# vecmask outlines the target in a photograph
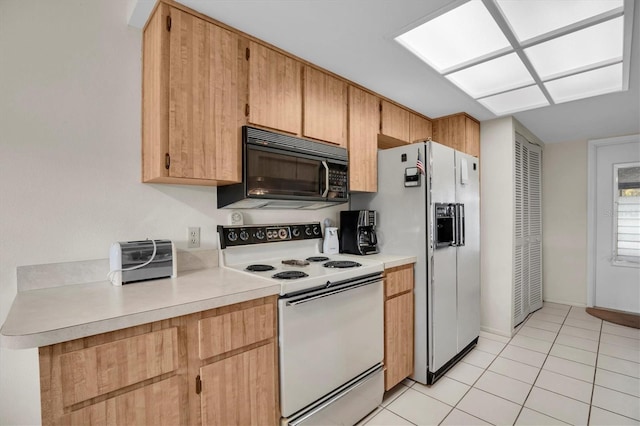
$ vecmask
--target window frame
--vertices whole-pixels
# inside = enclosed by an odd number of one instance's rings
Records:
[[[612,218],[613,222],[612,255],[612,265],[625,267],[640,268],[640,255],[638,256],[618,255],[618,227],[619,205],[619,181],[618,183],[619,170],[632,167],[640,167],[640,162],[630,162],[628,163],[619,163],[613,165],[613,205]]]

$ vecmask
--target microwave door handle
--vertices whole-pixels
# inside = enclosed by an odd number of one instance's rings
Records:
[[[326,198],[328,194],[329,190],[329,169],[328,165],[326,161],[322,161],[322,164],[325,169],[325,186],[326,184],[325,190],[320,193],[321,197]]]

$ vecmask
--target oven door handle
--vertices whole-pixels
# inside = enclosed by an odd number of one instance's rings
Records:
[[[321,197],[326,198],[328,194],[330,186],[329,181],[329,169],[328,165],[326,161],[322,161],[322,166],[324,167],[325,171],[325,184],[326,186],[323,192],[320,193]]]
[[[315,293],[305,297],[295,300],[286,302],[286,306],[295,306],[310,302],[318,299],[330,296],[349,291],[354,289],[373,284],[378,283],[382,281],[382,277],[378,277],[362,282],[355,283],[351,285],[345,287],[328,290],[321,293]]]

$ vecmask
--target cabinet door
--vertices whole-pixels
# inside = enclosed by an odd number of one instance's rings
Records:
[[[434,122],[433,129],[433,139],[437,142],[473,156],[479,157],[480,149],[480,125],[478,122],[464,114],[457,114],[438,119]]]
[[[171,9],[171,19],[169,69],[169,176],[179,178],[208,179],[232,182],[240,182],[241,148],[237,122],[238,104],[238,35],[176,9]]]
[[[267,127],[297,135],[301,134],[302,110],[301,63],[280,53],[254,42],[249,43],[249,123]]]
[[[410,132],[410,126],[411,114],[409,111],[399,107],[389,102],[382,100],[381,125],[381,133],[402,141],[409,142],[411,137]]]
[[[337,144],[343,147],[347,147],[347,84],[343,81],[309,66],[304,67],[304,115],[303,136]]]
[[[434,133],[434,140],[439,143],[459,151],[464,151],[465,147],[465,130],[466,132],[465,117],[462,115],[456,115],[436,120],[437,122],[436,129]]]
[[[466,117],[465,128],[465,145],[464,152],[475,157],[479,157],[480,153],[480,124],[474,120]]]
[[[267,344],[205,366],[200,369],[202,388],[201,398],[202,424],[207,425],[274,425],[278,423],[276,370],[275,363],[275,344],[272,342]]]
[[[415,114],[411,114],[410,127],[410,142],[414,142],[418,140],[424,140],[428,138],[432,137],[432,125],[431,121]]]
[[[186,336],[186,317],[179,317],[78,339],[39,348],[41,391],[42,425],[95,424],[149,424],[184,425],[193,423],[188,402]]]
[[[348,149],[349,155],[350,191],[377,192],[377,136],[379,129],[380,118],[379,99],[375,96],[365,91],[349,85],[349,142]]]
[[[175,376],[170,378],[103,401],[92,404],[71,412],[61,417],[59,424],[75,426],[92,425],[162,425],[173,426],[186,423],[182,413],[185,407],[181,407],[181,401],[180,397],[181,387],[179,378]]]
[[[389,390],[397,384],[413,373],[414,363],[413,359],[414,349],[414,307],[413,292],[409,292],[390,299],[385,302],[385,358],[384,363],[386,367],[385,376],[385,390]]]

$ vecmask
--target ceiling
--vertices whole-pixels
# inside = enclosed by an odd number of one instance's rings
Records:
[[[449,9],[452,3],[461,4],[459,0],[195,0],[180,0],[182,4],[344,77],[425,115],[434,118],[463,111],[482,121],[493,119],[495,115],[436,72],[393,39],[403,31],[412,27],[445,8]],[[551,143],[602,138],[640,133],[640,79],[639,50],[640,5],[636,5],[632,38],[629,90],[515,113],[514,117],[544,142]],[[136,0],[129,24],[141,28],[144,24],[155,2],[151,0]]]

